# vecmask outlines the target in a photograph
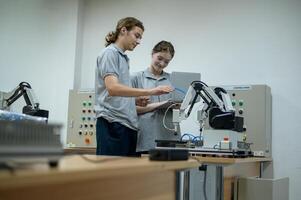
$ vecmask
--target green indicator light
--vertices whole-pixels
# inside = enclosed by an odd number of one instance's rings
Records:
[[[244,103],[243,100],[240,100],[239,102],[239,106],[243,106]]]
[[[232,100],[232,106],[235,106],[236,105],[236,101],[234,100]]]

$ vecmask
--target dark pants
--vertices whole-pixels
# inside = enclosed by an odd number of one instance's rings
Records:
[[[131,129],[117,122],[114,122],[110,123],[105,119],[101,117],[97,119],[96,126],[96,133],[97,147],[96,154],[99,155],[103,155],[126,156],[137,156],[140,155],[136,153],[137,135],[137,131]]]

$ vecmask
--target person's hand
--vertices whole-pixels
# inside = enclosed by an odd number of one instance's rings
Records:
[[[141,97],[136,97],[135,100],[135,104],[138,106],[144,107],[147,106],[150,101],[150,100],[149,96],[139,96]]]
[[[174,90],[171,86],[163,85],[161,86],[159,86],[155,88],[150,89],[151,96],[152,95],[160,95],[169,93],[173,91]]]

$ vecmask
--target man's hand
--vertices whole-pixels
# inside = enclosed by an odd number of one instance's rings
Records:
[[[136,97],[135,102],[137,106],[139,106],[143,107],[147,106],[150,101],[150,100],[149,96],[139,96],[141,97]]]

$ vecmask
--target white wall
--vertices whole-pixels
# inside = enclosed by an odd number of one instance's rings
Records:
[[[211,85],[227,84],[267,84],[272,88],[273,102],[273,147],[274,173],[275,177],[290,176],[290,199],[297,199],[301,194],[299,187],[301,183],[301,150],[299,143],[301,139],[300,132],[301,128],[299,116],[301,112],[300,100],[301,96],[300,82],[301,68],[301,41],[300,37],[301,33],[301,1],[245,0],[230,0],[226,1],[198,0],[183,1],[179,0],[160,0],[144,1],[138,0],[108,1],[86,0],[83,11],[84,18],[81,86],[85,88],[94,88],[94,73],[96,56],[103,47],[105,34],[114,29],[118,19],[127,16],[134,16],[142,20],[146,28],[141,46],[137,47],[134,52],[129,52],[131,71],[138,71],[148,67],[150,62],[150,52],[154,44],[163,39],[171,41],[175,45],[176,51],[175,58],[170,64],[168,71],[176,70],[201,72],[203,80]]]
[[[300,186],[301,182],[301,163],[299,142],[301,138],[299,133],[301,128],[299,115],[301,108],[299,101],[301,97],[300,81],[301,67],[300,53],[301,17],[301,1],[297,0],[229,0],[225,1],[209,0],[154,0],[150,1],[134,0],[113,1],[109,0],[14,0],[10,1],[0,0],[0,91],[9,91],[22,81],[30,82],[40,101],[42,108],[50,110],[50,121],[57,121],[66,124],[68,103],[68,90],[72,88],[93,88],[96,57],[104,44],[104,37],[108,31],[113,30],[118,19],[127,16],[135,16],[143,21],[146,29],[141,46],[137,47],[134,52],[129,53],[132,71],[138,71],[148,67],[150,60],[150,51],[155,43],[163,39],[171,41],[176,49],[175,57],[168,67],[168,71],[176,70],[201,72],[203,80],[210,85],[225,84],[267,84],[272,87],[273,103],[273,153],[275,177],[290,176],[290,199],[294,200],[301,196]]]
[[[73,87],[76,37],[77,17],[78,1],[68,0],[63,1],[59,0],[52,1],[46,0],[16,0],[10,1],[0,0],[0,7],[0,91],[10,91],[16,87],[21,81],[25,81],[29,82],[34,90],[42,108],[50,111],[49,116],[49,121],[64,123],[67,121],[68,98],[68,90]],[[21,111],[21,107],[12,107],[16,111]],[[24,100],[20,105],[24,106]],[[63,131],[65,133],[66,125]]]

